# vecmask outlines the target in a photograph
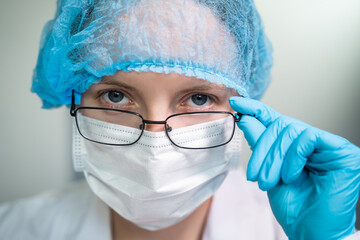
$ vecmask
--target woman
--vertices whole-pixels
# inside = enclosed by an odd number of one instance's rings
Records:
[[[271,66],[271,48],[263,32],[259,18],[252,1],[229,1],[223,2],[183,0],[169,2],[150,0],[146,1],[60,1],[56,18],[45,27],[43,42],[32,89],[43,99],[45,109],[68,104],[77,123],[74,129],[74,161],[77,169],[83,171],[90,187],[98,199],[82,185],[59,195],[34,199],[32,213],[25,215],[39,223],[32,231],[34,238],[59,239],[164,239],[249,239],[268,238],[277,239],[282,237],[260,193],[243,180],[241,171],[235,171],[240,156],[238,124],[253,151],[247,170],[247,179],[258,182],[260,188],[267,191],[273,213],[287,235],[290,239],[337,239],[349,236],[354,232],[355,207],[359,190],[359,149],[344,139],[314,128],[298,121],[281,115],[258,101],[269,83],[269,70]],[[2,225],[0,232],[9,237],[24,233]],[[263,232],[253,232],[250,227],[256,225],[264,225]],[[14,210],[29,209],[30,203],[25,203]]]

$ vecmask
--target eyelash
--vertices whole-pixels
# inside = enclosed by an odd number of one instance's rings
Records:
[[[130,103],[131,103],[135,102],[131,99],[133,99],[130,94],[128,94],[125,90],[121,90],[114,88],[110,88],[112,89],[108,89],[100,90],[97,94],[97,100],[98,98],[100,102],[106,100],[100,99],[104,97],[104,95],[113,91],[116,92],[120,92],[124,94],[130,101]],[[120,106],[116,106],[116,104],[113,104],[109,103],[105,106],[108,108],[119,108]],[[126,105],[122,105],[121,104],[121,108],[123,108],[130,107]]]
[[[182,100],[180,105],[185,108],[188,109],[209,109],[214,106],[212,105],[215,104],[219,101],[217,101],[217,97],[207,93],[195,92],[191,93],[190,93],[183,98],[185,100]],[[200,106],[196,107],[192,106],[184,106],[189,99],[191,99],[192,95],[193,97],[195,95],[203,95],[207,97],[209,101],[210,101],[209,106]]]
[[[182,110],[189,111],[195,111],[192,109],[203,109],[208,110],[212,108],[214,104],[216,104],[218,101],[217,97],[208,93],[198,92],[191,92],[193,93],[188,93],[185,97],[184,96],[180,102],[180,107],[184,109]],[[199,107],[194,106],[190,106],[186,105],[186,103],[192,96],[197,95],[197,94],[207,96],[210,102],[208,106],[197,106]],[[110,92],[114,91],[123,93],[130,101],[130,103],[134,103],[132,96],[127,91],[123,89],[113,88],[111,88],[107,89],[101,90],[97,93],[97,97],[101,103],[106,101],[103,99],[104,95]],[[106,104],[102,103],[103,104],[108,108],[120,108],[120,104],[119,106],[110,103]],[[133,107],[126,104],[127,105],[121,105],[121,108],[128,108]]]

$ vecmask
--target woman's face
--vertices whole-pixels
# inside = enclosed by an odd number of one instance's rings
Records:
[[[174,73],[169,74],[149,72],[119,72],[112,76],[105,76],[100,83],[91,85],[89,89],[82,95],[81,106],[109,108],[136,112],[142,115],[144,119],[156,121],[163,121],[170,115],[178,113],[206,111],[225,111],[234,112],[230,107],[227,99],[231,96],[238,95],[235,90],[203,80],[192,77],[188,77]],[[146,130],[151,131],[163,131],[162,126],[156,125],[148,125]]]

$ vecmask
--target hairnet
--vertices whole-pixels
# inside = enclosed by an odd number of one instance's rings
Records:
[[[264,33],[261,21],[253,2],[248,0],[113,0],[58,0],[55,18],[46,24],[43,31],[37,65],[34,71],[32,90],[42,98],[44,109],[71,103],[72,88],[79,95],[88,89],[91,84],[101,81],[102,76],[115,74],[118,70],[125,71],[168,73],[173,72],[206,80],[233,88],[245,97],[260,98],[270,82],[270,69],[272,64],[271,47]]]

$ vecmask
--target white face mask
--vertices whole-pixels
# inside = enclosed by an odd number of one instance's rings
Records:
[[[164,132],[153,132],[145,131],[137,143],[129,146],[111,146],[95,143],[82,138],[74,123],[73,134],[73,157],[75,169],[84,172],[87,182],[94,193],[122,217],[145,229],[154,230],[165,228],[182,220],[213,195],[225,178],[229,170],[237,167],[240,159],[241,133],[237,126],[232,141],[226,145],[210,149],[194,150],[182,149],[172,145]],[[179,137],[193,141],[195,146],[206,138],[213,137],[214,126],[222,124],[220,120],[207,123],[199,124],[189,127],[172,130],[178,131]],[[91,124],[97,126],[96,132],[102,132],[104,136],[122,138],[122,134],[117,134],[117,132],[125,131],[129,133],[140,130],[104,122],[83,116],[83,124]]]

